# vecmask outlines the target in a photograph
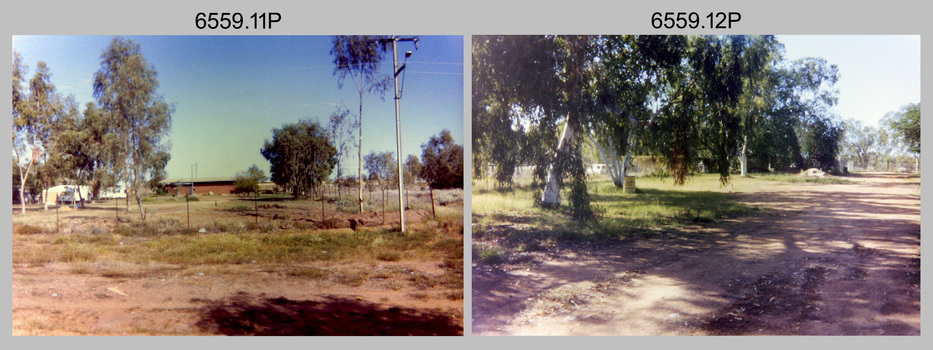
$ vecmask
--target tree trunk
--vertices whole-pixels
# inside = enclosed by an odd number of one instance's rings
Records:
[[[23,171],[21,166],[19,165],[21,182],[20,191],[21,213],[25,214],[26,210],[25,208],[26,204],[25,193],[25,188],[27,184],[28,176],[29,172],[31,169],[33,161],[31,160],[27,167],[25,174]]]
[[[624,169],[624,165],[619,162],[618,156],[613,147],[609,147],[605,149],[600,145],[596,141],[590,134],[586,135],[599,154],[603,161],[607,166],[607,170],[613,182],[616,187],[622,187],[622,177],[626,173],[626,169]],[[612,144],[612,140],[609,136],[609,143]]]
[[[743,139],[743,143],[741,148],[741,152],[739,158],[741,170],[741,176],[745,178],[748,174],[748,169],[747,154],[746,156],[747,150],[747,143],[748,145],[747,135],[745,135]]]
[[[359,116],[359,135],[358,158],[359,162],[358,173],[358,197],[359,213],[363,213],[363,195],[362,197],[363,190],[362,167],[363,166],[362,149],[362,113],[363,93],[361,89],[360,91]]]
[[[555,205],[559,203],[560,199],[560,188],[558,184],[558,178],[564,175],[557,172],[556,165],[552,164],[548,172],[547,179],[543,195],[541,201],[546,205]],[[568,120],[562,133],[558,148],[558,157],[560,157],[560,152],[569,149],[573,142],[575,142],[575,131],[571,128],[569,120]]]

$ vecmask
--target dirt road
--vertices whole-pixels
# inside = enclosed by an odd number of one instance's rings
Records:
[[[765,214],[698,228],[696,238],[657,238],[607,243],[565,242],[494,267],[473,264],[472,275],[472,335],[736,335],[769,334],[792,335],[920,335],[920,192],[917,185],[895,175],[880,174],[855,178],[849,184],[804,184],[774,183],[740,197],[741,202],[770,209]],[[509,231],[515,228],[500,225],[493,230]]]

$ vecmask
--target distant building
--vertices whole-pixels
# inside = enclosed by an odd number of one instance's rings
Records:
[[[160,186],[169,194],[174,195],[184,195],[187,188],[191,188],[191,195],[206,195],[212,193],[216,195],[233,193],[235,179],[232,177],[216,177],[212,178],[198,178],[194,179],[188,178],[183,178],[167,179],[160,182]]]

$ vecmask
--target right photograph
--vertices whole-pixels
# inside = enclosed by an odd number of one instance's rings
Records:
[[[472,335],[920,335],[921,178],[920,173],[921,53],[919,35],[732,35],[728,36],[560,35],[473,35],[472,40]]]

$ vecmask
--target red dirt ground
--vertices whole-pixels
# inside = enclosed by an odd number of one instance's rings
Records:
[[[920,193],[918,185],[895,175],[877,174],[853,178],[854,184],[802,184],[774,183],[755,193],[741,194],[741,203],[770,208],[766,214],[696,228],[697,238],[666,237],[609,242],[565,242],[536,251],[511,256],[506,263],[494,266],[472,264],[472,335],[920,335]],[[502,224],[482,239],[499,239],[516,228]]]

